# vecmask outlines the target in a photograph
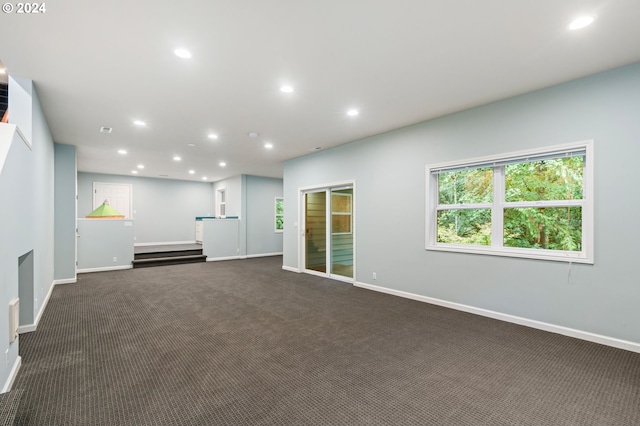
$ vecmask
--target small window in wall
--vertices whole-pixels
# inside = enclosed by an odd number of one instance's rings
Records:
[[[218,202],[217,209],[217,215],[223,217],[227,216],[226,215],[226,190],[227,189],[223,188],[217,191],[217,198]]]
[[[539,259],[593,263],[593,150],[592,141],[452,163],[427,166],[427,230],[426,249],[431,250],[456,251],[469,253],[488,254]]]
[[[352,195],[348,193],[331,192],[331,210],[332,232],[333,235],[346,234],[352,234]]]
[[[283,232],[284,226],[283,228],[284,218],[284,201],[282,197],[275,197],[275,232]]]

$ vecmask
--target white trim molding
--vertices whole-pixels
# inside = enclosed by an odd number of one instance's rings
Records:
[[[301,271],[297,268],[284,265],[282,267],[283,270],[296,273],[301,273]]]
[[[354,286],[370,290],[414,300],[457,310],[512,323],[571,337],[604,345],[626,350],[633,352],[640,353],[640,343],[615,338],[575,329],[516,316],[462,304],[429,297],[360,282],[355,282]]]
[[[18,333],[21,334],[36,331],[37,327],[42,316],[47,306],[53,291],[54,287],[59,284],[69,283],[73,282],[74,284],[77,280],[76,279],[60,280],[54,280],[50,286],[49,290],[37,315],[35,319],[33,324],[22,325],[18,327]]]
[[[21,358],[19,355],[13,365],[7,380],[4,385],[0,393],[5,393],[10,391],[16,378],[18,373],[21,366]]]
[[[231,260],[246,259],[246,256],[228,256],[224,257],[214,257],[216,258],[207,257],[206,261],[208,262],[219,261]]]
[[[283,255],[283,252],[273,252],[269,253],[263,253],[246,255],[245,257],[248,258],[270,257],[273,256],[279,256]]]
[[[67,279],[54,280],[53,284],[55,285],[66,284],[70,284],[77,283],[77,275],[76,277]]]
[[[104,267],[92,268],[79,269],[78,268],[77,273],[83,273],[100,272],[109,271],[120,270],[131,269],[134,267],[131,265],[123,265],[121,266]]]
[[[161,242],[157,242],[135,243],[134,246],[136,247],[141,246],[145,246],[166,245],[173,245],[194,244],[201,244],[194,240],[190,240],[192,241],[181,241]]]

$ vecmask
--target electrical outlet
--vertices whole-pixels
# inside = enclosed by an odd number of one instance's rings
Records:
[[[373,279],[376,280],[377,280],[377,273],[375,272],[373,272]]]
[[[116,263],[117,261],[117,257],[113,257],[113,263]]]

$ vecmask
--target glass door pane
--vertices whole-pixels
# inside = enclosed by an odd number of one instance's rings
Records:
[[[323,273],[327,273],[327,228],[326,191],[305,193],[305,242],[306,246],[305,259],[305,268]]]
[[[353,276],[353,188],[331,190],[331,269],[330,273],[336,275],[352,278]]]

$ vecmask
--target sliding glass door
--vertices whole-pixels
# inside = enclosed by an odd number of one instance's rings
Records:
[[[305,247],[306,252],[305,261],[305,269],[324,273],[327,272],[326,263],[327,265],[327,234],[326,230],[327,226],[327,212],[326,191],[312,192],[305,194]]]
[[[353,186],[343,186],[339,187],[316,189],[303,192],[304,198],[304,231],[303,246],[304,268],[307,272],[317,273],[339,279],[346,279],[350,281],[353,277],[354,253]]]

